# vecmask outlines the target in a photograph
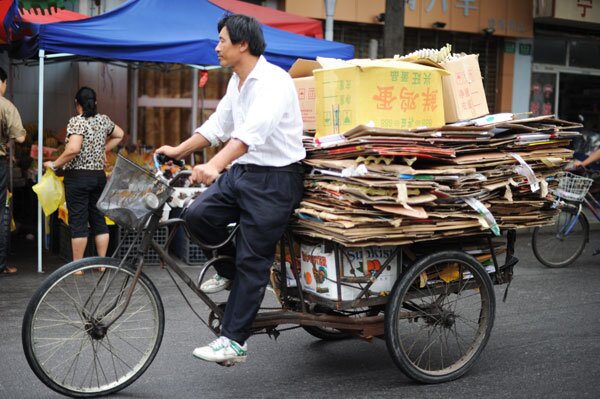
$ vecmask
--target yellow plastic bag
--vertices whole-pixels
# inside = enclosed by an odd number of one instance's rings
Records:
[[[57,210],[61,204],[65,202],[65,195],[63,183],[60,180],[51,169],[46,169],[46,171],[39,182],[32,187],[33,190],[37,195],[45,215],[48,216]]]

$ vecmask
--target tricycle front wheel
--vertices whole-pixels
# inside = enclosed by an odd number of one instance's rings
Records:
[[[484,267],[471,256],[459,251],[442,251],[424,257],[413,264],[403,277],[396,282],[386,308],[385,317],[386,344],[395,363],[407,376],[419,382],[428,383],[439,383],[453,380],[460,377],[471,368],[488,341],[493,324],[495,312],[495,297],[492,282]]]
[[[152,282],[142,273],[138,281],[134,279],[135,271],[127,266],[119,267],[120,261],[116,259],[95,257],[77,260],[62,267],[50,275],[31,298],[24,317],[22,331],[22,341],[27,361],[36,375],[50,388],[64,395],[75,397],[93,397],[114,393],[126,387],[143,374],[156,355],[161,343],[164,329],[164,310],[159,294]],[[133,290],[128,303],[129,290]],[[115,317],[120,314],[119,318],[111,324]]]

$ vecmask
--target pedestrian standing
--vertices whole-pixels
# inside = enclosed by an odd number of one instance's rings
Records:
[[[64,152],[54,161],[48,161],[44,163],[44,167],[54,169],[64,169],[64,183],[69,225],[71,232],[72,254],[74,260],[83,258],[89,235],[88,222],[95,239],[96,249],[99,256],[105,256],[108,248],[109,240],[109,231],[103,215],[96,206],[98,200],[106,183],[105,167],[106,153],[116,147],[122,139],[124,134],[123,130],[106,115],[97,113],[96,93],[93,89],[86,87],[81,87],[75,97],[75,103],[77,115],[70,119],[67,128],[66,144]]]
[[[26,136],[26,130],[24,129],[20,115],[14,104],[4,97],[7,88],[8,76],[5,70],[0,67],[0,272],[4,274],[12,274],[17,272],[16,267],[7,266],[8,249],[8,245],[10,237],[10,213],[7,204],[7,198],[9,166],[9,150],[10,140],[13,139],[19,143],[24,143]]]

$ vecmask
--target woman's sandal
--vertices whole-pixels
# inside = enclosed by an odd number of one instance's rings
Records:
[[[17,271],[18,271],[16,267],[8,266],[6,266],[4,270],[3,269],[2,274],[6,274],[9,275],[17,273]]]
[[[74,276],[82,276],[84,275],[84,271],[82,270],[78,270],[73,273]],[[99,267],[95,268],[95,272],[96,271],[100,273],[103,273],[106,269],[105,267]]]

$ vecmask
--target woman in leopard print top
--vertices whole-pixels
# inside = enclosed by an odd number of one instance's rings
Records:
[[[84,254],[88,238],[88,222],[95,239],[96,249],[99,256],[105,256],[108,247],[109,239],[108,229],[103,216],[97,208],[96,204],[106,183],[106,177],[104,171],[105,154],[119,144],[124,134],[122,129],[111,121],[108,116],[96,113],[96,94],[91,88],[81,87],[74,98],[78,115],[71,118],[67,127],[67,139],[65,151],[54,161],[45,162],[44,166],[54,169],[62,167],[65,171],[64,184],[71,231],[73,260],[81,259]]]

